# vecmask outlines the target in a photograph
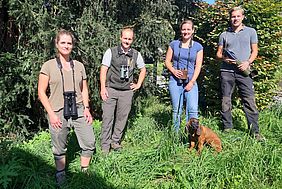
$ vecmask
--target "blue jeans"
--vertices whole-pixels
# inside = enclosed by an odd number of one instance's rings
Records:
[[[198,118],[198,96],[199,98],[198,91],[198,86],[196,82],[195,83],[191,90],[187,92],[185,89],[184,91],[184,89],[187,84],[187,83],[182,84],[178,84],[176,79],[174,77],[170,77],[169,84],[169,90],[172,104],[173,118],[173,123],[175,131],[178,132],[180,127],[181,117],[184,99],[183,100],[183,96],[185,97],[186,105],[186,121],[187,123],[190,118]]]

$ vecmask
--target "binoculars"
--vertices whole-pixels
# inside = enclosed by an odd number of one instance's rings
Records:
[[[129,66],[127,65],[121,65],[120,70],[120,77],[122,80],[127,79],[125,80],[129,79]]]
[[[180,84],[178,85],[188,83],[188,74],[187,69],[180,69],[181,73],[182,71],[182,76],[177,80],[177,84]]]
[[[77,108],[76,103],[76,92],[74,91],[68,91],[63,93],[64,97],[64,109],[63,114],[66,119],[69,119],[70,117],[75,118],[79,117],[78,116]]]

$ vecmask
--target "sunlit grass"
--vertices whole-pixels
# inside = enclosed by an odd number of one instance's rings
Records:
[[[244,121],[237,121],[233,132],[225,134],[220,131],[220,119],[215,117],[201,117],[201,122],[219,134],[223,144],[223,151],[217,155],[211,148],[205,147],[201,156],[196,155],[196,151],[188,152],[187,145],[184,141],[185,136],[177,136],[171,130],[170,107],[159,103],[158,99],[152,98],[145,104],[141,114],[130,120],[125,138],[122,143],[125,148],[120,152],[112,152],[106,156],[101,153],[100,146],[100,132],[101,122],[95,121],[94,126],[97,144],[97,152],[93,157],[88,176],[80,173],[79,150],[74,134],[70,136],[68,155],[67,182],[62,188],[123,188],[127,189],[146,188],[213,188],[258,188],[282,188],[282,149],[281,145],[282,139],[282,108],[278,106],[261,112],[259,120],[261,132],[267,139],[265,143],[259,143],[249,136],[244,129],[246,126]],[[10,169],[18,175],[7,177],[12,178],[7,188],[55,188],[54,175],[55,170],[51,148],[49,132],[40,133],[28,142],[15,146],[8,152],[4,152],[9,156],[2,160],[2,166],[13,160],[9,157],[14,157],[13,161],[20,169]],[[4,179],[5,171],[1,169],[0,180]]]

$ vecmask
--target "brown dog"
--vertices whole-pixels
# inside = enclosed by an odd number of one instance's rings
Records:
[[[221,141],[217,134],[210,129],[210,128],[200,125],[199,124],[199,120],[195,118],[191,118],[187,124],[185,128],[186,132],[188,132],[189,136],[190,147],[189,150],[190,151],[197,145],[198,150],[198,154],[201,154],[204,144],[207,144],[214,148],[217,152],[220,152],[222,149]]]

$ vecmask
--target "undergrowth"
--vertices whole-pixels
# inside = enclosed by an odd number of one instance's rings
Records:
[[[101,122],[95,121],[93,125],[96,137],[97,152],[93,157],[90,167],[89,175],[80,173],[79,149],[74,132],[70,134],[69,139],[67,177],[67,182],[62,188],[114,189],[163,188],[189,188],[193,189],[198,188],[204,189],[209,188],[232,188],[236,189],[247,188],[257,189],[264,188],[271,188],[275,189],[282,188],[282,127],[282,107],[277,105],[260,113],[259,120],[261,132],[266,138],[266,142],[258,143],[246,133],[247,127],[245,121],[241,119],[236,120],[234,131],[227,134],[220,132],[220,120],[216,117],[200,117],[201,123],[213,129],[221,138],[223,145],[223,151],[217,155],[212,148],[205,147],[201,156],[197,155],[196,151],[188,152],[187,137],[182,133],[178,137],[171,129],[171,110],[169,106],[162,104],[155,98],[151,98],[144,102],[144,107],[140,114],[130,120],[126,134],[122,143],[124,149],[120,152],[112,152],[106,156],[101,153],[100,146],[100,136]],[[22,143],[12,144],[7,141],[1,141],[0,188],[56,188],[54,177],[55,170],[51,147],[49,130],[47,130],[39,133],[32,140]],[[184,126],[183,122],[182,131]]]

